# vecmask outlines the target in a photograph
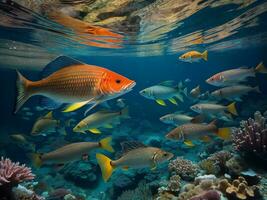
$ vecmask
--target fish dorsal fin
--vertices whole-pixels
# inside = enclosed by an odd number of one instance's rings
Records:
[[[170,87],[174,87],[175,85],[175,81],[171,80],[167,80],[169,81],[165,81],[158,84],[159,85]]]
[[[121,143],[122,150],[122,154],[124,154],[132,150],[144,147],[148,147],[147,146],[140,142],[136,141],[126,141]]]
[[[75,65],[77,65],[86,64],[67,56],[60,56],[54,59],[54,60],[47,64],[41,73],[42,78],[49,76],[49,75],[58,70],[68,66]]]
[[[53,115],[52,111],[48,112],[43,118],[48,119],[53,119]]]
[[[216,127],[217,123],[217,120],[216,119],[212,121],[208,124],[211,125],[215,125]]]

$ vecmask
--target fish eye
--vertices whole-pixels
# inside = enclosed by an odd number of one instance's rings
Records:
[[[166,153],[164,153],[163,156],[166,157],[169,155]]]
[[[117,79],[116,78],[116,83],[119,84],[121,83],[121,80]]]

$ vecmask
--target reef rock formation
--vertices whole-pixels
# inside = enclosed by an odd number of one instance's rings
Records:
[[[91,162],[77,161],[78,162],[68,164],[68,165],[64,167],[61,171],[64,175],[64,178],[67,180],[71,181],[76,185],[83,188],[93,188],[97,186],[96,184],[97,184],[98,179],[97,175],[99,172],[97,166]]]
[[[254,115],[254,119],[250,118],[248,120],[240,122],[240,128],[236,129],[233,133],[233,144],[235,149],[243,155],[251,155],[256,156],[264,160],[267,160],[267,133],[266,118],[262,116],[260,112],[258,110]]]

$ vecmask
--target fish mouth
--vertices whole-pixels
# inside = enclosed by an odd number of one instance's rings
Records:
[[[171,160],[174,156],[174,154],[170,153],[169,154],[168,160]]]
[[[132,81],[132,82],[128,84],[123,87],[123,91],[131,91],[136,84],[136,82]]]

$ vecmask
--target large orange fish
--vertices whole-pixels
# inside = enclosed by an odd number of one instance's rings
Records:
[[[47,97],[43,103],[50,108],[56,108],[65,103],[71,104],[64,112],[73,111],[87,104],[93,104],[90,109],[103,102],[122,95],[130,91],[135,86],[135,82],[121,75],[104,68],[92,65],[88,65],[66,56],[60,56],[49,64],[48,64],[44,70],[42,75],[47,76],[41,80],[34,82],[26,79],[18,72],[17,88],[18,92],[17,103],[15,112],[17,112],[22,105],[31,97],[37,95],[41,95]]]

